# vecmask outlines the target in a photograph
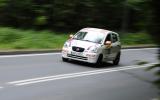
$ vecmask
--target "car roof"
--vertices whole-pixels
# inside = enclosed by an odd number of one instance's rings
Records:
[[[109,33],[113,31],[103,29],[97,28],[84,28],[79,31],[90,32],[94,32],[92,31],[96,32],[108,34]]]

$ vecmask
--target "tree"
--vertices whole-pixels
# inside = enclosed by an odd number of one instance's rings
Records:
[[[66,31],[64,30],[72,31],[80,29],[84,27],[94,27],[103,28],[107,29],[121,31],[119,30],[130,31],[135,31],[144,30],[147,24],[148,17],[146,16],[150,16],[150,13],[148,13],[149,8],[146,2],[149,0],[0,0],[0,25],[10,26],[15,27],[43,29],[49,29],[61,31]]]
[[[153,41],[154,39],[156,43],[160,46],[160,13],[159,15],[160,7],[160,2],[159,2],[156,0],[151,0],[153,1],[149,2],[152,10],[151,11],[150,23],[148,29],[150,30],[148,30],[150,35],[153,37]],[[159,88],[160,90],[160,69],[156,72],[156,75],[158,75],[159,79],[158,78],[155,82],[156,84]],[[156,67],[160,68],[160,48],[159,47],[158,56],[159,60],[159,64],[157,64],[154,66],[152,67],[155,68],[155,67],[158,68]]]

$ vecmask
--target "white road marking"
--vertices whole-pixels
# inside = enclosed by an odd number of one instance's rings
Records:
[[[122,51],[131,51],[144,50],[156,50],[157,49],[158,51],[158,48],[141,48],[139,49],[122,49]]]
[[[0,55],[0,58],[7,58],[20,57],[24,57],[37,56],[41,56],[54,55],[59,55],[62,53],[58,52],[56,53],[49,53],[35,54],[25,54],[11,55]],[[159,49],[157,48],[143,48],[139,49],[122,49],[122,51],[129,51],[142,50],[148,50]]]
[[[3,89],[5,87],[1,87],[0,85],[0,89]]]
[[[152,65],[157,63],[149,63],[151,64],[140,65],[142,66],[136,65],[128,66],[116,68],[105,69],[97,70],[82,72],[75,73],[65,74],[58,75],[52,76],[43,77],[30,79],[15,81],[6,83],[8,84],[18,86],[33,84],[37,83],[50,81],[63,79],[72,78],[80,77],[85,76],[94,75],[101,74],[105,73],[114,72],[125,70],[133,69],[144,68],[149,66],[153,66]]]
[[[19,57],[24,57],[37,56],[41,56],[54,55],[58,55],[62,53],[43,53],[41,54],[25,54],[11,55],[1,55],[0,58],[6,58]]]
[[[157,98],[152,98],[154,99],[150,99],[153,100],[160,100]]]

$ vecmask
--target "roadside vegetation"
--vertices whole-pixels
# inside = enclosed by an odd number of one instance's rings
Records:
[[[0,48],[1,50],[8,49],[6,50],[11,49],[52,49],[50,48],[55,49],[61,48],[64,42],[67,38],[67,34],[62,34],[56,33],[49,31],[45,30],[41,31],[28,30],[24,30],[9,28],[0,28]]]
[[[46,30],[39,31],[31,30],[25,30],[17,29],[6,27],[1,27],[0,30],[0,48],[1,50],[18,49],[61,49],[64,43],[68,38],[68,35],[70,34],[64,33],[57,33],[52,31]],[[153,44],[153,42],[149,36],[149,35],[144,32],[139,32],[141,33],[131,33],[125,34],[127,33],[122,33],[120,34],[121,40],[123,45],[134,45],[149,44]]]
[[[155,44],[153,41],[153,40],[149,34],[146,33],[148,32],[137,32],[135,33],[120,33],[120,38],[123,46],[124,45],[142,45],[151,44]]]

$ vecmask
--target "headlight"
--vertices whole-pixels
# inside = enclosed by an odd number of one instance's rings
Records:
[[[62,46],[65,48],[68,48],[69,47],[69,43],[68,42],[64,42],[66,43]]]
[[[94,46],[92,46],[88,48],[87,51],[93,53],[97,53],[98,49],[98,47]]]

